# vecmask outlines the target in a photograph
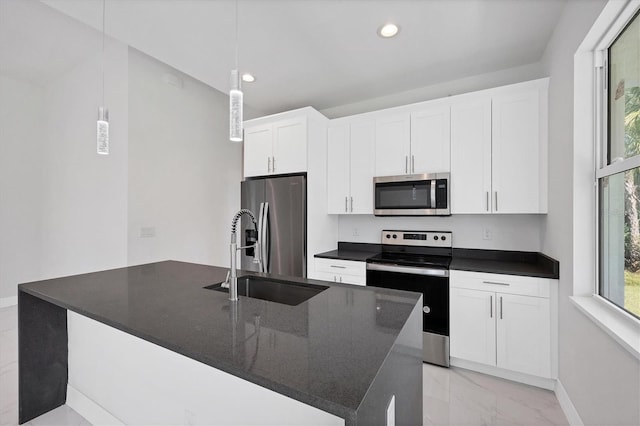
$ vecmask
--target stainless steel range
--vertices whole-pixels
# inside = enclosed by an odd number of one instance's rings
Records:
[[[403,231],[383,230],[382,235],[382,253],[367,259],[367,285],[423,293],[423,361],[448,367],[449,363],[449,267],[452,255],[452,232],[416,231]]]

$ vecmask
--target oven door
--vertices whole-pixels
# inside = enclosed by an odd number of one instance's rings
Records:
[[[371,286],[417,292],[422,294],[423,298],[423,360],[427,362],[448,367],[449,363],[449,270],[442,268],[435,268],[411,267],[392,264],[378,263],[367,263],[367,273],[366,280],[367,286]]]
[[[381,287],[423,293],[423,331],[449,336],[449,273],[448,269],[413,267],[376,263],[368,263],[366,280],[367,286]]]

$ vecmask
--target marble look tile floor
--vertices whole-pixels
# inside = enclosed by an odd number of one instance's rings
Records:
[[[555,425],[569,425],[553,392],[504,380],[462,369],[454,368],[447,369],[427,364],[423,364],[423,425],[524,425],[528,426]],[[0,425],[17,425],[17,391],[18,387],[17,352],[17,306],[0,309]],[[65,405],[26,423],[33,426],[60,425],[87,426],[89,422],[72,409]]]

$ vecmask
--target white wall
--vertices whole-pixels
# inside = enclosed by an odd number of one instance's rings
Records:
[[[382,229],[449,231],[453,232],[453,246],[459,248],[473,248],[528,251],[541,251],[541,239],[540,228],[543,219],[543,215],[453,215],[449,217],[376,217],[372,215],[341,215],[339,222],[339,241],[375,243],[380,243]],[[491,240],[483,239],[485,229],[491,233]]]
[[[361,113],[419,102],[461,94],[540,78],[546,76],[540,63],[535,63],[465,78],[386,96],[367,100],[360,102],[321,110],[321,112],[330,119]]]
[[[129,148],[128,263],[133,264],[169,259],[227,266],[229,262],[228,250],[231,218],[240,205],[240,190],[242,155],[242,145],[228,142],[228,96],[134,49],[129,49]],[[142,227],[155,229],[155,237],[141,237]]]
[[[40,278],[41,234],[40,216],[42,209],[42,180],[41,167],[42,157],[40,141],[42,137],[42,103],[43,95],[41,87],[0,75],[0,299],[17,297],[16,284]]]
[[[109,39],[106,45],[105,86],[105,102],[110,114],[110,155],[104,156],[96,154],[96,124],[98,107],[102,104],[101,53],[92,54],[77,66],[48,84],[44,92],[44,132],[39,145],[43,155],[43,194],[41,214],[42,232],[42,277],[67,275],[125,266],[127,259],[127,159],[128,153],[127,46]]]
[[[640,363],[578,310],[569,300],[574,288],[574,267],[592,269],[594,265],[574,256],[573,240],[574,216],[573,205],[575,183],[574,178],[573,158],[586,150],[589,154],[593,147],[573,144],[573,121],[574,53],[604,5],[604,0],[570,0],[567,5],[545,53],[543,64],[550,76],[550,98],[549,181],[551,185],[549,204],[549,213],[543,223],[542,250],[560,261],[559,306],[559,378],[583,422],[588,425],[640,425]]]

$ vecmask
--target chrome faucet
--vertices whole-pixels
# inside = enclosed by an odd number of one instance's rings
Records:
[[[238,301],[237,288],[237,262],[236,255],[237,251],[244,249],[249,249],[253,248],[255,253],[253,262],[256,263],[261,264],[261,236],[258,234],[257,240],[255,244],[237,247],[237,235],[236,231],[238,222],[242,215],[247,215],[251,218],[254,228],[257,232],[258,228],[255,216],[249,209],[241,209],[234,215],[231,228],[230,249],[230,270],[227,276],[227,280],[222,285],[222,287],[229,288],[229,300],[234,301]]]

